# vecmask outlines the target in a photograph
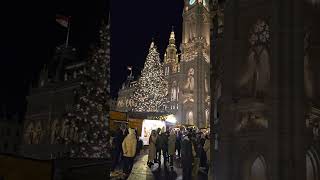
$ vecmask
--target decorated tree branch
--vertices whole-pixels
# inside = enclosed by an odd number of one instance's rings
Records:
[[[165,112],[166,105],[168,101],[167,102],[168,88],[168,84],[165,79],[162,64],[160,63],[160,59],[159,54],[156,47],[152,41],[144,66],[144,67],[141,73],[141,76],[138,81],[136,91],[134,92],[133,99],[135,103],[135,108],[134,106],[133,111],[138,112]]]
[[[69,144],[71,148],[70,153],[70,157],[81,158],[110,158],[110,150],[108,126],[107,123],[109,110],[110,88],[110,35],[109,26],[102,22],[102,27],[100,31],[100,41],[98,45],[94,50],[86,65],[86,70],[81,73],[81,83],[80,87],[76,92],[76,104],[72,111],[67,114],[64,120],[68,123],[69,129],[74,129],[75,134],[72,137],[68,136],[61,137],[61,139],[64,143]]]

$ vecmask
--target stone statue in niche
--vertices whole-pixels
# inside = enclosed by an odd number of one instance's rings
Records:
[[[194,125],[193,113],[194,112],[191,111],[187,112],[186,116],[187,124],[192,125]]]
[[[193,103],[194,101],[193,94],[189,93],[185,93],[187,94],[184,94],[184,99],[183,103],[185,104],[185,103],[189,102]]]
[[[188,91],[192,92],[194,89],[194,69],[192,68],[191,67],[188,71],[188,75],[186,84],[185,85],[185,89]]]
[[[263,115],[261,112],[244,112],[240,114],[240,120],[238,126],[236,127],[236,131],[255,129],[263,129],[268,128],[268,121]]]
[[[257,97],[263,97],[266,93],[268,84],[270,80],[270,59],[268,49],[270,42],[269,27],[267,23],[259,19],[250,32],[250,36],[249,41],[251,46],[250,48],[248,57],[244,68],[244,72],[239,81],[239,86],[249,91],[250,96]]]

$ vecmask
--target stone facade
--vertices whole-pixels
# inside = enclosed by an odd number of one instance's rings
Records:
[[[83,60],[77,57],[76,49],[65,45],[57,47],[55,55],[53,59],[41,72],[39,83],[37,87],[32,88],[30,95],[27,97],[28,105],[26,116],[23,129],[23,133],[21,153],[24,156],[39,159],[50,159],[64,156],[70,151],[70,146],[64,144],[58,140],[58,137],[62,137],[77,140],[77,135],[76,130],[67,124],[64,120],[64,116],[72,109],[79,99],[77,91],[81,84],[81,80],[78,76],[86,71],[86,60]],[[106,49],[107,47],[107,59],[110,60],[110,33],[107,35]],[[105,79],[109,84],[107,86],[108,92],[110,89],[110,79]],[[110,24],[107,24],[107,31],[110,32]],[[107,78],[109,78],[110,74],[107,74]],[[110,72],[109,68],[106,73]]]
[[[166,111],[175,114],[179,124],[195,125],[201,128],[209,127],[210,105],[210,68],[209,63],[210,51],[210,18],[208,1],[204,0],[205,1],[185,1],[183,16],[183,27],[182,42],[180,47],[181,51],[180,55],[176,46],[174,30],[171,32],[168,46],[165,53],[163,64],[165,77],[168,82],[168,96],[169,102],[167,105]],[[121,90],[119,91],[117,103],[118,111],[130,111],[134,105],[133,102],[129,103],[135,89],[133,81],[129,83],[126,82]]]
[[[183,14],[183,26],[182,43],[180,47],[181,51],[181,59],[180,63],[182,75],[182,78],[179,83],[180,89],[180,99],[179,105],[181,106],[179,114],[176,119],[180,119],[182,124],[196,125],[200,128],[209,127],[210,105],[210,88],[209,84],[210,80],[210,18],[208,1],[204,0],[199,0],[197,1],[185,1],[185,4]]]
[[[85,71],[85,62],[78,59],[76,55],[76,50],[71,47],[59,46],[61,47],[57,47],[57,51],[52,63],[43,70],[39,81],[39,86],[32,89],[30,94],[27,98],[28,102],[28,106],[24,126],[24,130],[22,150],[22,155],[28,157],[44,159],[48,159],[61,156],[67,151],[66,147],[64,145],[60,145],[57,139],[60,136],[69,136],[72,130],[68,128],[62,120],[64,115],[72,108],[75,101],[76,90],[80,85],[80,80],[77,75],[80,71]]]
[[[15,155],[19,154],[21,139],[23,119],[22,119],[16,114],[12,116],[7,116],[6,113],[2,113],[0,117],[0,153],[6,154],[10,154]]]
[[[219,70],[220,74],[212,73],[211,78],[212,96],[213,112],[211,124],[213,126],[212,133],[214,152],[213,170],[215,179],[232,180],[287,180],[300,179],[315,180],[320,178],[319,139],[319,74],[316,69],[320,64],[316,61],[320,55],[319,50],[320,40],[319,33],[320,27],[316,20],[320,18],[319,7],[310,2],[297,0],[289,1],[278,0],[270,1],[261,0],[257,1],[242,1],[230,0],[228,1],[213,1],[216,3],[211,5],[212,24],[211,53],[211,73]]]
[[[116,111],[125,112],[131,112],[134,106],[134,102],[132,98],[131,98],[133,95],[136,88],[136,83],[137,83],[132,75],[132,70],[129,76],[128,76],[126,81],[122,84],[122,88],[119,90],[118,95],[116,109]]]

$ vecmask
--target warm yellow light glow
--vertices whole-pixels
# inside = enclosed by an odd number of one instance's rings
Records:
[[[166,119],[167,122],[175,124],[177,121],[174,115],[168,115]]]

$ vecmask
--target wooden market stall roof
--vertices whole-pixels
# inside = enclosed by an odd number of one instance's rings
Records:
[[[170,115],[170,113],[158,112],[129,112],[127,113],[128,117],[128,118],[143,119],[159,120],[156,118],[160,117]]]

